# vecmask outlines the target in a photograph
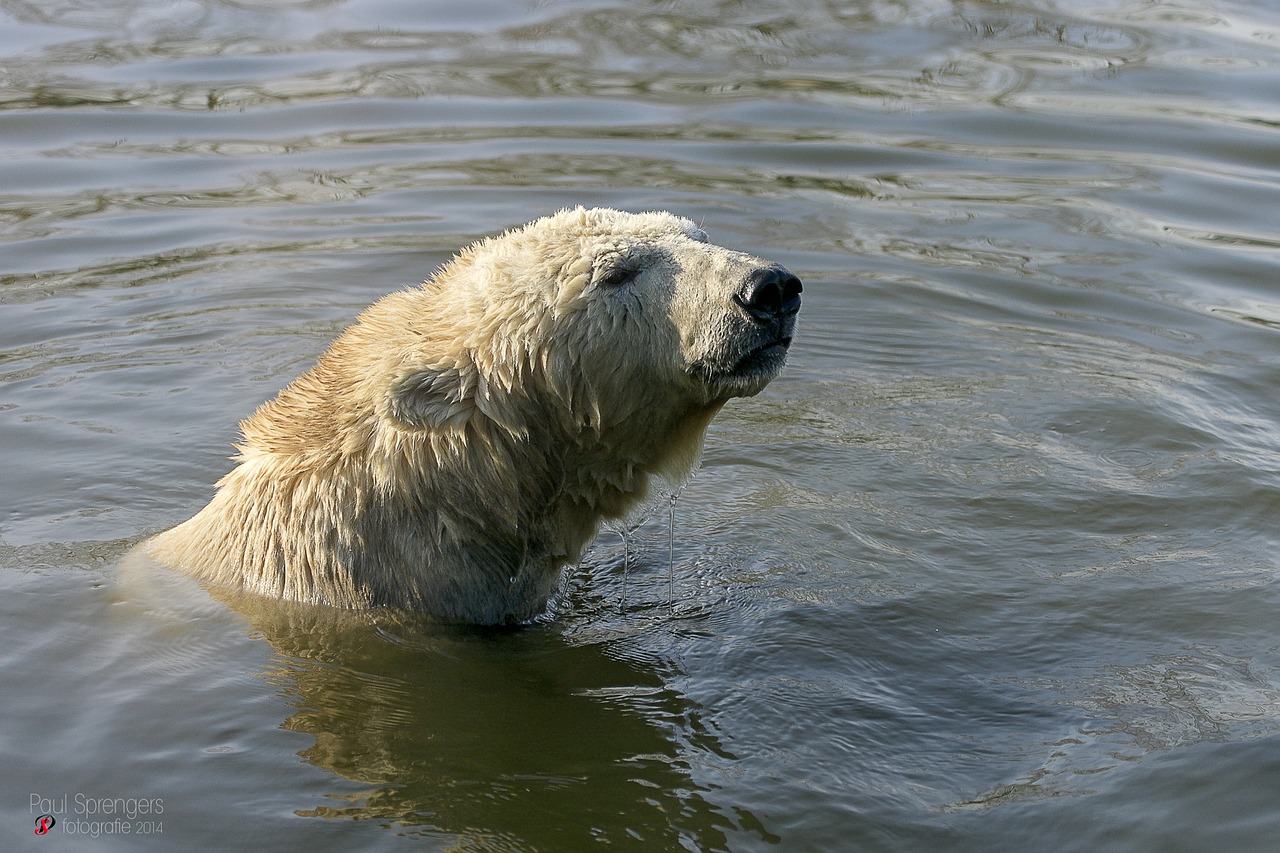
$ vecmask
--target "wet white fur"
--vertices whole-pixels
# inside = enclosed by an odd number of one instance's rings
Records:
[[[448,620],[485,623],[531,619],[543,610],[563,565],[577,561],[602,520],[619,516],[644,496],[650,476],[684,479],[699,456],[705,427],[728,398],[758,393],[773,373],[733,374],[732,367],[752,346],[750,322],[731,300],[748,272],[765,262],[708,243],[695,224],[672,214],[575,208],[468,247],[420,287],[389,294],[363,312],[310,369],[242,423],[237,466],[219,482],[214,498],[196,516],[144,544],[147,554],[203,580],[288,599],[353,608],[388,606],[426,610]],[[619,285],[609,274],[618,267],[636,274]]]

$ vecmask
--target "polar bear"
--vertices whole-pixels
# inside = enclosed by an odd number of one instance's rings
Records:
[[[707,424],[730,398],[758,394],[781,370],[796,327],[802,282],[778,264],[711,244],[695,223],[668,213],[576,208],[544,218],[463,249],[423,285],[387,295],[360,314],[310,369],[242,422],[236,464],[199,514],[143,544],[147,554],[200,580],[281,598],[347,608],[395,607],[425,611],[445,621],[486,624],[526,622],[542,613],[565,565],[577,562],[603,520],[620,517],[645,496],[651,476],[681,482],[698,460]]]

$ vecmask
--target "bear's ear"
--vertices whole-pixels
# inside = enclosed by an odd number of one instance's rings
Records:
[[[518,436],[527,435],[527,428],[515,395],[505,383],[488,381],[472,360],[468,360],[459,365],[437,368],[408,368],[393,381],[386,402],[386,416],[403,429],[460,430],[470,423],[486,430],[494,426]]]
[[[392,382],[386,402],[388,417],[400,427],[412,429],[460,429],[475,415],[477,375],[473,366],[469,364],[463,367],[413,368],[405,370]]]

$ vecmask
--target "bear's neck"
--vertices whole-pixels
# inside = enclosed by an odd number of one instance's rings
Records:
[[[192,519],[153,540],[152,551],[206,580],[245,587],[271,596],[348,607],[387,606],[426,610],[447,619],[483,623],[530,620],[543,611],[565,565],[579,561],[602,521],[622,517],[647,496],[652,476],[679,484],[697,463],[706,426],[721,406],[692,407],[657,422],[620,423],[604,429],[581,428],[575,433],[517,435],[500,430],[460,436],[402,434],[358,449],[314,445],[306,436],[265,449],[247,440],[241,463],[223,479],[213,500]]]
[[[618,424],[600,431],[583,429],[571,445],[573,451],[561,460],[562,491],[570,500],[575,510],[593,516],[593,524],[622,517],[647,496],[650,480],[656,475],[676,488],[686,480],[699,462],[706,428],[723,403],[710,406],[691,407],[673,417],[656,421],[637,415],[632,422]]]

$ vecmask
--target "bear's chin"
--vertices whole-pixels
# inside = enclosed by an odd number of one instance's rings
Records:
[[[752,396],[761,392],[781,371],[785,363],[791,339],[782,338],[758,346],[748,352],[727,368],[699,363],[693,365],[690,371],[704,386],[712,397],[723,399]]]
[[[733,368],[733,374],[745,377],[764,376],[767,382],[776,377],[784,366],[791,339],[786,337],[760,345],[741,358]]]

